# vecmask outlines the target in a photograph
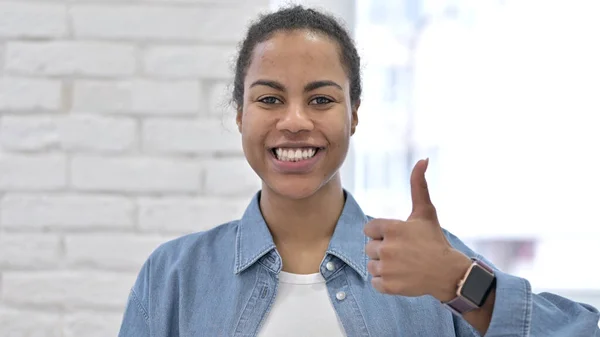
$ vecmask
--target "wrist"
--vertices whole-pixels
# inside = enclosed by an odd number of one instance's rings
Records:
[[[467,256],[461,252],[453,248],[448,255],[448,259],[443,264],[448,267],[443,269],[443,274],[437,287],[437,291],[432,295],[441,302],[446,302],[454,299],[457,295],[458,284],[469,269],[473,261]]]

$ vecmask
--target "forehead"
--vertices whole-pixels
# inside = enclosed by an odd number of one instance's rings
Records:
[[[348,79],[340,58],[340,50],[337,43],[325,35],[305,30],[297,30],[288,32],[278,32],[269,39],[256,45],[252,55],[252,61],[248,69],[246,79],[266,77],[283,81],[306,82],[317,79],[335,79],[343,83]]]

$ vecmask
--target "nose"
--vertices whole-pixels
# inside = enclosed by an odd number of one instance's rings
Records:
[[[287,131],[293,133],[298,133],[302,131],[312,131],[314,127],[314,124],[309,115],[307,114],[306,107],[300,104],[290,104],[277,124],[277,129],[280,131]]]

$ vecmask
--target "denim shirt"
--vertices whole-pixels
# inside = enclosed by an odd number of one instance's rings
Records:
[[[218,336],[252,337],[257,335],[275,299],[282,262],[259,207],[260,191],[251,201],[241,219],[224,224],[205,232],[190,234],[163,244],[154,251],[143,266],[129,296],[120,331],[119,337],[167,337]],[[325,279],[330,299],[347,336],[367,337],[401,336],[405,337],[438,336],[474,337],[479,335],[462,317],[454,315],[431,296],[407,297],[379,293],[370,284],[365,247],[368,239],[363,232],[363,226],[372,219],[365,215],[350,193],[346,192],[346,202],[319,270]],[[486,336],[549,337],[554,336],[577,337],[600,337],[598,326],[599,314],[596,309],[549,293],[533,294],[528,281],[496,270],[497,280],[495,301],[492,319]],[[449,241],[454,247],[470,257],[482,258],[451,234],[445,231]],[[330,261],[336,267],[331,270],[325,267]],[[337,292],[344,292],[346,296],[337,297]]]

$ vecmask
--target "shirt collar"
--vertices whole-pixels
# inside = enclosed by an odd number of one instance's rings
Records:
[[[365,281],[368,277],[367,266],[368,258],[365,251],[365,247],[368,239],[363,231],[364,226],[371,219],[365,215],[356,201],[350,193],[344,190],[346,198],[344,207],[338,221],[328,248],[327,253],[335,256],[354,269]],[[237,230],[234,271],[236,274],[242,272],[275,248],[272,236],[261,213],[259,203],[260,191],[255,194],[239,222]]]

